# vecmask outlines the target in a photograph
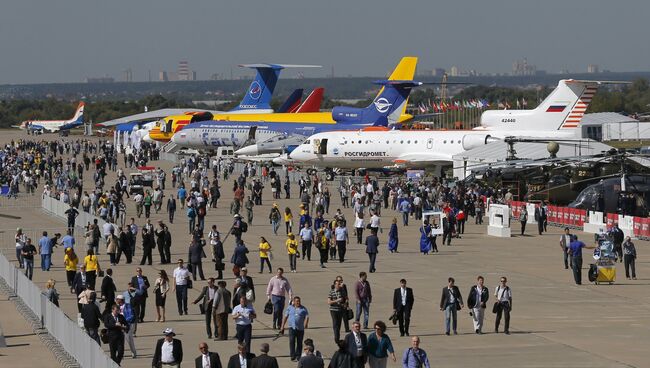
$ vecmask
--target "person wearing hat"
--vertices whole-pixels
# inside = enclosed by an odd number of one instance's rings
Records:
[[[166,328],[163,332],[164,337],[158,340],[156,344],[155,351],[153,356],[152,367],[158,368],[167,367],[180,367],[182,362],[183,356],[182,344],[181,340],[174,338],[175,334],[172,328]]]
[[[241,242],[242,230],[242,222],[241,217],[237,212],[233,217],[234,219],[232,227],[231,234],[235,236],[236,240],[236,244]]]

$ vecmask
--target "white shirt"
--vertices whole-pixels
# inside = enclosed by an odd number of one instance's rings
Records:
[[[406,288],[399,288],[401,289],[401,293],[402,305],[405,306],[406,304]]]
[[[370,220],[371,222],[371,227],[376,228],[378,228],[380,225],[380,217],[375,214],[375,215],[372,216]]]
[[[188,279],[190,275],[189,271],[185,268],[177,267],[173,272],[173,276],[175,280],[176,285],[187,285],[187,279]]]
[[[247,368],[247,362],[245,358],[245,357],[240,354],[239,353],[239,357],[240,367],[243,368]]]
[[[171,342],[165,340],[162,345],[161,354],[161,362],[165,363],[169,363],[174,362],[173,351],[173,341]]]
[[[210,368],[210,363],[209,354],[202,354],[202,367],[205,368]]]

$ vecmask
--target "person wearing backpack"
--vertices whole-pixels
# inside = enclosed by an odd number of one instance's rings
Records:
[[[269,215],[269,219],[272,226],[273,231],[275,235],[277,235],[277,231],[279,227],[279,223],[282,215],[281,214],[278,208],[278,207],[277,203],[273,203],[273,206]]]
[[[404,351],[402,359],[402,368],[430,368],[430,364],[426,353],[423,349],[419,348],[420,342],[420,338],[417,336],[413,336],[411,339],[411,346]]]
[[[193,231],[195,226],[196,212],[195,208],[191,206],[188,206],[187,211],[187,215],[189,222],[189,234],[192,234]]]
[[[116,303],[120,310],[120,314],[123,316],[127,323],[129,328],[125,335],[125,339],[127,342],[132,355],[133,360],[137,357],[137,353],[134,340],[135,329],[130,327],[136,322],[136,317],[132,306],[130,303],[126,303],[124,295],[118,295],[116,298]]]

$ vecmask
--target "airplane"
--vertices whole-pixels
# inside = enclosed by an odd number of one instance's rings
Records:
[[[84,102],[80,102],[72,118],[68,120],[32,120],[24,121],[18,126],[12,126],[29,132],[38,133],[64,131],[77,127],[83,124]]]
[[[404,121],[413,117],[404,114],[409,94],[412,88],[422,84],[413,80],[418,57],[403,57],[388,79],[376,81],[382,87],[370,105],[364,108],[344,107],[336,107],[330,112],[295,113],[297,114],[280,113],[259,115],[241,115],[236,117],[236,121],[206,121],[186,126],[172,137],[172,142],[181,147],[201,149],[213,149],[219,146],[242,146],[270,140],[285,135],[305,138],[317,132],[339,129],[356,129],[373,125],[384,126]],[[259,152],[256,146],[246,155],[257,155],[270,152]],[[214,120],[221,120],[223,116],[215,115]]]
[[[215,111],[201,115],[188,113],[179,115],[168,116],[160,120],[156,126],[149,131],[149,139],[162,142],[168,142],[174,134],[185,125],[195,122],[198,115],[203,120],[211,120],[214,115],[224,114],[224,118],[230,118],[235,115],[250,114],[264,114],[275,113],[270,105],[271,100],[281,71],[286,68],[302,68],[321,67],[314,65],[272,64],[265,64],[241,64],[240,67],[255,69],[257,72],[256,76],[250,85],[240,104],[231,110],[226,112],[219,112]],[[289,98],[295,98],[294,93]]]
[[[574,138],[581,119],[600,84],[617,82],[560,80],[557,87],[537,108],[530,110],[492,110],[484,112],[481,118],[481,126],[471,130],[435,130],[345,131],[321,133],[313,135],[290,153],[289,158],[297,163],[325,168],[328,179],[333,177],[332,168],[351,169],[404,168],[418,169],[425,168],[440,168],[453,162],[452,157],[459,153],[509,137],[522,137],[567,139]]]

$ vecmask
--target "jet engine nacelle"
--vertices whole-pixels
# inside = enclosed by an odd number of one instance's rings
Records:
[[[332,113],[332,117],[336,122],[341,123],[359,123],[362,121],[363,113],[364,109],[360,108],[348,107],[343,106],[333,107]]]
[[[462,141],[462,145],[464,150],[470,150],[487,144],[499,140],[496,138],[494,138],[487,134],[468,134],[463,137]]]

